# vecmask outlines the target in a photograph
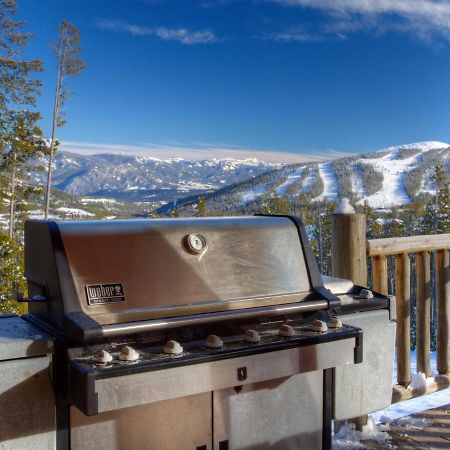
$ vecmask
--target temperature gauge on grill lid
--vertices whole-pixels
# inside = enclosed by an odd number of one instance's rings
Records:
[[[204,253],[207,249],[207,242],[205,237],[199,234],[193,233],[195,234],[190,234],[186,236],[185,235],[184,242],[186,247],[189,252],[195,254],[200,254]]]

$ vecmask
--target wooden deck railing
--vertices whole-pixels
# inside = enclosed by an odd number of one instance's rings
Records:
[[[440,235],[431,235],[371,240],[367,241],[367,254],[372,264],[372,284],[374,290],[384,294],[395,294],[397,303],[397,361],[398,365],[397,378],[398,385],[394,389],[393,402],[448,387],[450,383],[450,266],[449,262],[450,234]],[[437,307],[437,370],[439,374],[427,387],[425,391],[417,392],[405,389],[411,381],[411,367],[410,354],[411,340],[410,331],[412,310],[411,305],[412,298],[415,298],[417,372],[422,372],[428,377],[432,376],[430,361],[430,347],[432,308]],[[415,264],[415,279],[411,279],[412,260]],[[434,275],[432,280],[431,263],[434,267]],[[389,283],[391,276],[395,279],[395,283]],[[393,260],[389,265],[389,259]]]

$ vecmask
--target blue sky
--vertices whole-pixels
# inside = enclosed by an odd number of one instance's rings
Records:
[[[45,86],[38,105],[44,116],[42,127],[49,134],[56,64],[49,45],[57,38],[57,23],[64,18],[79,27],[87,69],[79,76],[68,81],[73,94],[66,107],[68,124],[57,132],[66,149],[88,152],[111,151],[149,153],[158,156],[261,156],[290,159],[289,153],[306,157],[372,150],[388,146],[424,140],[450,141],[450,2],[433,0],[74,0],[18,0],[20,17],[35,36],[26,53],[44,60],[46,71],[41,75]]]

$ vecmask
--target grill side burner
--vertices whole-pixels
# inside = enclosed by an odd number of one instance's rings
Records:
[[[57,407],[59,448],[175,449],[203,450],[287,448],[330,448],[333,368],[362,362],[362,330],[333,320],[332,313],[340,304],[340,299],[324,287],[303,226],[297,218],[285,216],[256,216],[252,217],[126,221],[70,222],[28,221],[25,227],[25,268],[31,300],[27,318],[50,332],[55,338],[53,376]],[[190,433],[183,433],[184,423],[189,424]]]

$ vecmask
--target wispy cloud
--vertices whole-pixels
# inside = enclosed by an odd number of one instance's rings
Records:
[[[214,33],[208,30],[200,30],[194,31],[184,28],[150,27],[142,26],[112,19],[98,19],[95,23],[96,26],[101,29],[117,32],[122,32],[137,36],[152,36],[165,41],[177,41],[185,45],[206,44],[210,44],[215,42],[218,40]]]
[[[446,0],[266,0],[271,2],[286,6],[306,8],[320,11],[328,16],[329,20],[326,24],[319,26],[313,34],[293,29],[273,36],[276,40],[312,40],[313,35],[317,40],[332,36],[343,39],[356,32],[365,32],[379,34],[383,34],[387,32],[396,32],[409,33],[422,41],[433,42],[438,38],[450,41],[450,2]]]
[[[93,154],[110,153],[147,156],[162,159],[167,159],[175,157],[181,157],[187,159],[200,160],[214,158],[221,159],[228,158],[241,159],[256,158],[265,162],[288,163],[295,163],[321,161],[333,159],[348,155],[348,153],[341,152],[334,150],[330,150],[318,152],[296,153],[261,150],[241,147],[232,145],[200,143],[188,145],[174,144],[166,145],[162,145],[150,143],[142,143],[138,145],[124,145],[97,143],[66,141],[61,141],[60,150],[76,153],[87,154]]]

